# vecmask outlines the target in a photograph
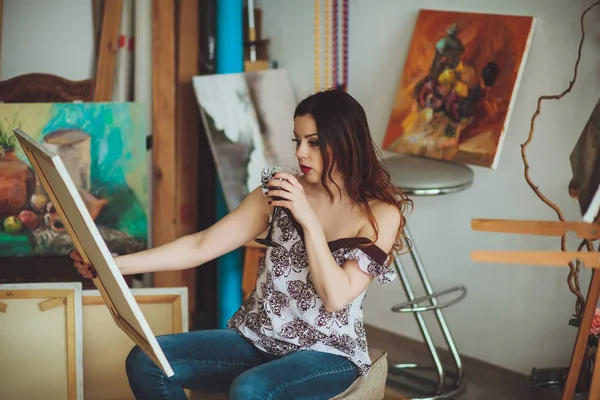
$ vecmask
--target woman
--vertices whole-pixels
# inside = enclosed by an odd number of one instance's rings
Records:
[[[230,320],[227,328],[161,336],[158,340],[176,375],[168,379],[137,346],[132,350],[126,360],[126,368],[131,388],[137,399],[186,399],[183,388],[227,392],[233,400],[272,399],[328,399],[346,390],[358,376],[367,374],[370,366],[362,314],[362,304],[366,290],[376,276],[380,282],[389,282],[395,277],[388,255],[401,248],[400,236],[404,222],[403,211],[410,202],[390,182],[389,175],[379,163],[363,107],[344,91],[328,90],[310,96],[297,105],[294,118],[294,138],[297,159],[303,174],[298,180],[292,175],[278,172],[273,178],[284,179],[269,182],[270,190],[264,195],[260,187],[253,190],[235,210],[206,230],[145,251],[115,258],[122,274],[129,274],[193,268],[242,246],[267,230],[274,205],[279,207],[273,216],[273,239],[284,247],[269,247],[258,274],[256,288]],[[95,272],[74,252],[75,265],[84,277],[92,277]]]

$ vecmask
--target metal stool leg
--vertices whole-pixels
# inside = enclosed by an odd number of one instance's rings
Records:
[[[396,305],[391,309],[395,312],[410,312],[414,313],[422,335],[431,355],[437,376],[433,383],[429,378],[408,371],[419,369],[427,370],[433,367],[422,367],[416,364],[398,364],[389,366],[388,383],[392,385],[406,388],[415,392],[410,394],[410,398],[416,400],[430,400],[449,399],[464,391],[466,384],[464,376],[462,363],[448,326],[442,313],[442,309],[458,302],[466,296],[466,287],[460,286],[437,293],[434,292],[409,230],[405,225],[404,234],[412,244],[410,253],[422,283],[427,295],[416,299],[410,283],[399,257],[395,258],[394,263],[409,301],[405,303]],[[453,373],[445,371],[430,334],[429,330],[421,313],[427,311],[433,311],[455,363],[456,369]],[[440,303],[437,297],[456,292],[462,292],[457,299],[444,303]],[[420,301],[430,300],[431,306],[419,306]],[[420,384],[427,386],[433,393],[426,392]],[[401,379],[402,375],[409,380]]]

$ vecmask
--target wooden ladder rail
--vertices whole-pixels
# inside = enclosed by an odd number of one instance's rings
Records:
[[[584,310],[573,349],[567,377],[562,395],[562,400],[570,400],[574,397],[575,387],[578,379],[586,348],[589,334],[594,314],[600,295],[600,254],[596,252],[528,251],[500,251],[479,250],[471,252],[472,261],[485,262],[510,263],[549,266],[566,266],[570,261],[577,260],[583,263],[584,267],[593,269],[585,304]],[[472,219],[471,228],[476,231],[560,237],[570,232],[574,232],[579,238],[592,240],[600,238],[600,225],[595,223],[550,221],[497,219]],[[600,358],[597,352],[589,395],[589,399],[600,399]]]

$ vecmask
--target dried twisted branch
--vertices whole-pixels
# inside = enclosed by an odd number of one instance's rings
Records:
[[[577,78],[578,69],[581,58],[582,48],[585,38],[584,19],[586,14],[595,7],[600,5],[599,0],[588,7],[582,14],[580,18],[581,33],[581,37],[578,49],[576,62],[574,68],[573,78],[566,89],[561,93],[557,95],[545,95],[538,98],[537,108],[532,118],[528,137],[524,144],[521,145],[521,152],[524,165],[524,174],[527,182],[539,199],[555,211],[560,221],[565,221],[563,214],[559,207],[540,191],[539,187],[532,181],[529,174],[530,166],[526,154],[526,149],[532,143],[535,125],[535,121],[541,112],[542,101],[547,100],[560,100],[572,90]],[[585,301],[584,297],[580,290],[579,280],[580,263],[578,259],[575,266],[573,262],[569,262],[570,272],[568,276],[567,281],[570,290],[576,297],[575,315],[578,320],[581,318]],[[594,251],[590,240],[584,240],[580,245],[578,251],[585,245],[589,251]],[[566,252],[566,235],[561,236],[561,251]]]

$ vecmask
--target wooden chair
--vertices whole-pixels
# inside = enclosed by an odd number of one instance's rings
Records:
[[[77,81],[71,81],[56,75],[37,73],[31,73],[18,76],[0,82],[0,101],[7,103],[73,102],[74,101],[92,101],[94,91],[95,81],[92,79]]]

